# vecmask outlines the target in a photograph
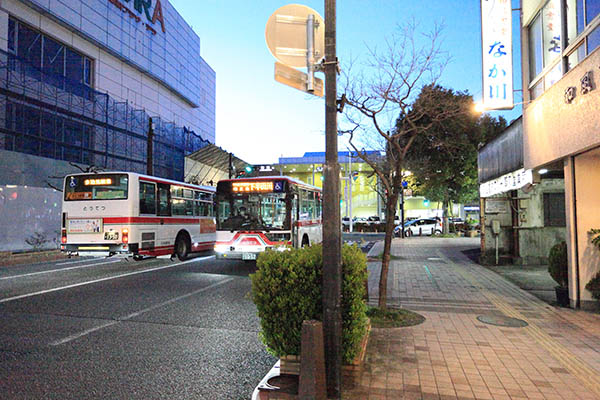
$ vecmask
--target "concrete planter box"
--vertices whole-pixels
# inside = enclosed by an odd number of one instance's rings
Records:
[[[361,371],[363,364],[371,328],[370,320],[367,324],[367,329],[365,334],[362,339],[360,349],[358,354],[352,363],[342,365],[342,374],[346,376],[351,375],[357,375]],[[299,375],[300,371],[301,356],[288,355],[280,357],[280,370],[281,374]]]
[[[276,400],[298,399],[298,394],[297,384],[299,380],[301,356],[289,355],[287,356],[282,356],[269,373],[263,379],[255,389],[253,393],[252,400]],[[359,353],[351,364],[343,365],[341,372],[345,379],[358,379],[362,370],[371,327],[370,321],[368,321],[366,332],[361,342]],[[278,388],[276,385],[287,386]]]

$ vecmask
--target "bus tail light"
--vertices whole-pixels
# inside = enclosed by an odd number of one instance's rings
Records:
[[[66,229],[62,229],[61,232],[61,242],[62,244],[66,244],[67,242],[67,233]]]
[[[128,243],[128,230],[127,228],[123,228],[122,231],[122,243]]]

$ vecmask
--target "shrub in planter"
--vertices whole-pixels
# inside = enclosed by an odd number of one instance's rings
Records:
[[[551,276],[558,284],[559,286],[555,287],[556,296],[558,305],[562,307],[566,307],[569,305],[568,278],[568,264],[567,247],[566,242],[562,242],[553,246],[550,251],[548,259],[549,265],[548,269]]]
[[[278,357],[286,355],[300,355],[301,329],[303,320],[322,320],[322,245],[315,245],[300,249],[294,249],[284,252],[268,251],[260,254],[257,260],[258,271],[251,275],[253,300],[257,307],[261,325],[261,337],[269,352]],[[359,352],[361,342],[367,328],[366,306],[363,300],[365,290],[364,283],[367,276],[366,257],[356,245],[350,246],[344,245],[342,249],[342,271],[343,275],[342,290],[342,357],[344,363],[351,363]]]
[[[566,242],[563,241],[554,245],[551,249],[549,253],[548,260],[549,265],[548,270],[552,278],[557,282],[559,286],[564,287],[568,287],[568,264],[567,247]]]
[[[600,300],[600,272],[599,272],[586,284],[585,288],[589,291],[590,291],[593,298],[597,300]]]
[[[592,297],[597,300],[600,300],[600,272],[598,272],[585,286],[586,289],[591,292]],[[588,233],[591,237],[591,243],[600,250],[600,229],[591,229]]]

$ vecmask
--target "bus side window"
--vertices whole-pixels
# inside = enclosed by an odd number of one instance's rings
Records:
[[[164,184],[158,183],[158,200],[157,198],[158,205],[158,210],[157,215],[162,216],[171,216],[170,185],[168,184]]]
[[[139,204],[140,214],[156,214],[156,199],[155,184],[153,183],[139,181]]]
[[[300,196],[299,200],[300,204],[300,209],[299,220],[301,221],[308,220],[309,218],[309,203],[308,194],[306,190],[302,189],[300,191]]]

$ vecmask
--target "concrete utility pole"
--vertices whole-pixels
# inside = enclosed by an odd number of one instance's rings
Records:
[[[341,238],[339,194],[340,182],[339,178],[340,168],[338,161],[337,128],[337,88],[336,81],[338,68],[336,53],[336,0],[325,0],[325,52],[324,69],[325,73],[326,121],[326,163],[324,167],[323,248],[323,317],[327,386],[328,398],[333,399],[341,399],[341,339],[342,333],[341,300]]]

